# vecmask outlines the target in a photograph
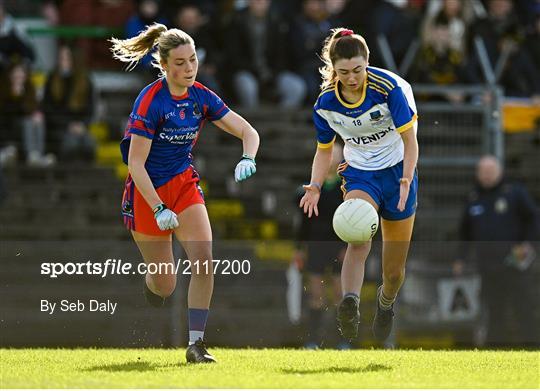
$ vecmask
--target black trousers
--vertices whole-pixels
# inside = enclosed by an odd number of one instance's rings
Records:
[[[486,343],[491,346],[507,346],[511,345],[522,346],[540,346],[540,338],[539,334],[540,326],[538,313],[539,285],[538,276],[530,270],[520,271],[514,268],[509,267],[496,271],[486,271],[481,273],[482,279],[482,300],[484,307],[488,311],[487,324],[487,338]]]

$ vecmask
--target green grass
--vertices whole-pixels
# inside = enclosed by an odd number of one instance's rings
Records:
[[[214,388],[536,388],[540,387],[539,368],[540,351],[465,351],[363,350],[341,351],[326,350],[316,351],[277,349],[260,350],[238,349],[210,349],[220,363],[213,365],[186,365],[182,349],[0,349],[0,388],[9,388]]]

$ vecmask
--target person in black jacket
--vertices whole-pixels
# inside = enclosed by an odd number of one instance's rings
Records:
[[[498,159],[492,156],[483,156],[478,163],[476,175],[478,183],[476,189],[470,193],[459,230],[462,242],[459,259],[454,263],[454,270],[457,275],[462,274],[465,259],[472,251],[476,267],[481,276],[482,282],[481,294],[483,308],[487,313],[485,326],[488,330],[484,344],[501,345],[516,342],[522,345],[539,344],[537,332],[540,328],[535,315],[536,300],[538,296],[538,279],[534,272],[535,249],[533,245],[538,239],[539,214],[536,205],[524,187],[503,179],[503,170]]]
[[[321,189],[321,197],[319,203],[319,215],[317,219],[309,219],[306,214],[302,214],[302,219],[297,238],[302,248],[296,256],[305,267],[308,289],[308,332],[306,344],[307,348],[316,348],[323,345],[322,334],[324,315],[329,305],[337,305],[341,298],[341,286],[340,277],[341,267],[346,246],[337,236],[332,227],[333,214],[337,208],[343,201],[343,193],[341,189],[341,178],[336,174],[337,167],[344,157],[340,144],[336,144],[334,148],[331,167]],[[326,303],[325,297],[326,285],[330,285],[332,293],[331,303]],[[351,347],[344,340],[339,343],[338,347],[342,349]],[[297,204],[303,195],[303,188],[297,194]]]
[[[320,92],[320,74],[319,69],[322,65],[320,58],[313,53],[321,53],[324,41],[330,29],[337,26],[330,17],[322,0],[302,0],[302,12],[294,19],[290,33],[290,57],[294,66],[296,73],[302,76],[306,84],[308,99],[311,103],[316,100]]]
[[[176,28],[182,30],[191,36],[197,44],[196,51],[199,62],[199,67],[196,79],[220,96],[223,94],[219,81],[218,72],[221,68],[223,61],[222,54],[216,42],[217,31],[214,27],[216,23],[210,19],[209,15],[203,13],[202,8],[195,3],[185,3],[178,9],[174,23]]]
[[[497,83],[503,88],[505,96],[522,97],[540,96],[540,77],[530,51],[523,47],[525,36],[524,26],[514,9],[517,4],[510,0],[488,0],[487,5],[487,17],[479,20],[472,25],[471,37],[479,36],[483,41],[491,64],[494,68],[503,52],[507,51],[509,56]],[[480,83],[484,82],[481,70],[480,59],[478,55],[471,55],[468,67],[468,74],[469,82]],[[474,50],[472,45],[470,51]]]
[[[89,131],[89,126],[94,108],[93,89],[92,81],[79,52],[73,50],[69,45],[63,45],[59,48],[57,64],[48,76],[45,87],[43,105],[49,142],[54,152],[58,153],[63,160],[70,161],[82,159],[89,161],[93,160],[96,147],[95,140]]]
[[[44,117],[39,104],[35,88],[30,79],[30,71],[24,63],[13,63],[5,74],[0,73],[0,79],[3,87],[0,91],[0,121],[2,128],[0,135],[0,148],[7,152],[11,149],[16,151],[16,146],[20,142],[24,149],[27,163],[32,166],[48,167],[54,163],[54,156],[45,153],[45,126]]]
[[[284,18],[273,13],[270,9],[271,2],[267,0],[249,0],[247,8],[240,11],[235,14],[229,26],[227,38],[225,43],[229,69],[232,74],[234,89],[241,106],[250,108],[254,108],[259,105],[261,97],[271,100],[277,98],[280,106],[288,108],[296,108],[302,104],[306,95],[306,84],[300,76],[290,71],[286,49],[288,25]]]

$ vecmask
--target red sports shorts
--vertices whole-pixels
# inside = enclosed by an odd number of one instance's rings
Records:
[[[158,236],[168,236],[173,230],[160,230],[156,223],[152,209],[147,203],[135,185],[131,175],[127,176],[122,202],[122,212],[124,223],[127,229],[135,231],[144,234]],[[204,196],[202,190],[199,185],[199,175],[191,166],[183,172],[177,175],[165,184],[156,189],[158,195],[168,208],[178,214],[188,207],[195,204],[204,204]]]

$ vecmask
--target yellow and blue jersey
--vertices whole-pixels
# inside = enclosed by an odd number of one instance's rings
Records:
[[[192,160],[191,151],[199,136],[200,131],[206,120],[214,121],[222,118],[230,110],[216,94],[197,81],[181,96],[171,95],[165,78],[160,78],[143,89],[137,98],[127,124],[122,142],[120,146],[124,163],[127,164],[131,135],[135,134],[153,140],[145,166],[155,188],[162,186],[178,174],[183,172],[190,167]]]
[[[321,93],[315,103],[313,117],[317,132],[318,147],[322,148],[331,146],[338,134],[344,141],[344,158],[350,166],[358,169],[370,171],[379,170],[394,166],[403,160],[404,148],[400,133],[413,126],[415,133],[417,129],[417,117],[416,106],[410,84],[400,77],[390,71],[370,66],[367,70],[367,76],[364,82],[362,98],[357,102],[352,104],[346,102],[340,95],[337,84]]]

